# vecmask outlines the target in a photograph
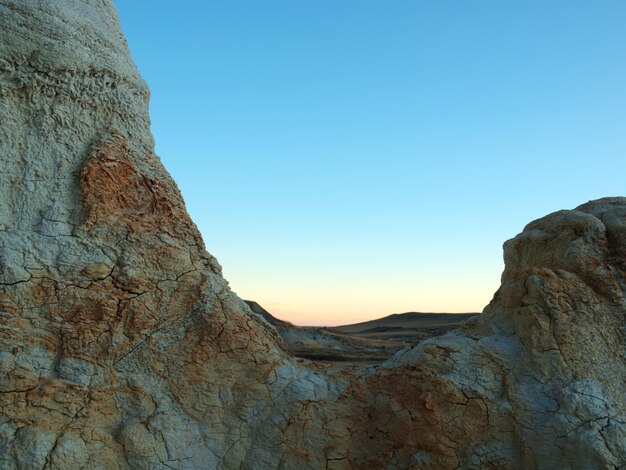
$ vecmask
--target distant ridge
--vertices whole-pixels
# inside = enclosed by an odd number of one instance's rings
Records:
[[[340,331],[348,333],[364,333],[375,329],[380,331],[381,328],[389,329],[420,328],[424,329],[441,328],[453,328],[480,314],[478,313],[437,313],[415,312],[405,312],[407,313],[392,314],[378,319],[352,324],[338,326],[333,328]]]
[[[261,305],[254,301],[248,300],[243,300],[250,308],[253,312],[262,316],[271,324],[275,326],[286,327],[295,327],[292,323],[279,319],[274,316],[262,307]]]

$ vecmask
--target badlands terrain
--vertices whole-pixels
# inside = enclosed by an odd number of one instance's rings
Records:
[[[318,361],[374,363],[388,359],[397,352],[414,346],[424,339],[442,334],[458,327],[477,314],[445,314],[413,312],[393,315],[366,322],[335,327],[300,327],[276,318],[255,301],[245,301],[253,312],[258,314],[274,326],[284,342],[287,350],[295,356]]]
[[[456,330],[421,341],[371,368],[325,367],[291,354],[277,330],[231,291],[215,258],[207,252],[176,185],[155,154],[148,113],[149,91],[132,61],[111,0],[0,0],[0,408],[0,469],[617,469],[626,467],[626,307],[626,198],[603,198],[535,220],[504,244],[505,270],[492,302]]]

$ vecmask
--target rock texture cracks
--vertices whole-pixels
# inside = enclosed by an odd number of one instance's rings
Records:
[[[177,187],[154,154],[148,116],[148,90],[132,63],[110,0],[0,0],[0,406],[0,469],[214,468],[295,469],[423,468],[428,469],[616,469],[626,466],[625,340],[626,198],[607,198],[534,221],[504,246],[506,266],[501,286],[484,313],[455,332],[425,342],[364,373],[338,368],[324,369],[288,356],[272,326],[256,315],[229,289],[216,260],[205,251],[200,235],[187,214]]]

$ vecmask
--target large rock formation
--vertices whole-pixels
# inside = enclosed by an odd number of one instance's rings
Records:
[[[348,370],[319,368],[288,356],[273,328],[230,292],[217,263],[205,250],[200,235],[187,214],[177,188],[153,152],[148,115],[148,90],[132,64],[110,0],[0,0],[0,383],[0,469],[206,468],[311,469],[337,468],[618,468],[626,464],[624,271],[626,267],[626,198],[604,199],[539,219],[505,245],[506,267],[500,288],[484,313],[457,332],[429,340],[360,376]]]

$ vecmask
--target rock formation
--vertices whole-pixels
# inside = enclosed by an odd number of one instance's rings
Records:
[[[216,260],[207,253],[175,185],[154,154],[148,115],[148,90],[132,63],[110,0],[0,0],[0,405],[0,469],[226,468],[271,469],[415,468],[436,469],[620,468],[626,464],[625,342],[626,198],[603,199],[537,220],[504,246],[506,266],[501,287],[484,313],[457,331],[425,342],[362,375],[338,368],[326,369],[292,358],[284,351],[274,329],[229,290]]]

